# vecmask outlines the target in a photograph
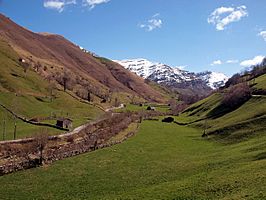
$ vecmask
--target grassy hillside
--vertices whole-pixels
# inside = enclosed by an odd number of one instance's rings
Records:
[[[224,95],[228,89],[225,90],[214,94],[192,105],[181,114],[177,119],[178,122],[191,123],[195,126],[199,127],[204,128],[206,127],[207,133],[216,135],[215,139],[220,139],[225,142],[235,142],[252,137],[259,134],[265,134],[266,128],[266,95],[254,95],[246,102],[242,105],[234,109],[230,109],[221,103]],[[263,75],[249,82],[257,84],[252,84],[252,88],[261,89],[265,89],[266,82],[265,75]]]
[[[0,188],[1,199],[126,199],[237,199],[256,199],[260,200],[266,198],[266,173],[265,168],[266,136],[262,135],[241,143],[226,145],[202,139],[200,130],[173,124],[165,124],[161,122],[145,121],[141,126],[137,135],[122,144],[105,149],[57,162],[52,165],[0,177],[0,182],[6,185]]]
[[[175,92],[170,90],[165,87],[147,79],[145,81],[146,83],[157,91],[158,91],[162,94],[165,99],[169,99],[170,100],[172,98],[174,98],[179,95]]]
[[[266,90],[266,74],[263,75],[255,79],[254,81],[256,85],[254,87],[258,89],[262,89]]]
[[[29,118],[56,116],[68,117],[74,120],[74,127],[86,122],[87,121],[95,118],[102,114],[103,112],[94,106],[80,102],[66,93],[60,90],[59,86],[53,89],[54,97],[51,101],[50,92],[50,83],[45,80],[34,71],[30,69],[25,72],[19,61],[19,57],[6,42],[0,40],[0,103],[12,110],[14,112],[22,116]],[[6,112],[1,107],[0,112],[0,129],[2,135],[3,123],[3,119],[7,118],[7,135],[6,139],[13,139],[13,125],[14,121],[12,116]],[[38,132],[39,127],[26,124],[22,122],[18,122],[18,129],[17,137],[21,138],[26,136],[30,136]],[[50,134],[58,133],[59,131],[49,128]],[[50,122],[54,124],[55,120]]]
[[[88,96],[82,94],[89,92],[101,98],[101,100],[107,100],[111,92],[116,92],[127,93],[127,95],[134,95],[142,98],[148,101],[157,102],[162,102],[166,101],[160,93],[145,83],[143,79],[130,72],[120,65],[104,58],[100,58],[82,50],[81,50],[79,46],[66,39],[62,36],[54,34],[40,34],[32,32],[18,25],[8,18],[1,14],[0,15],[0,38],[8,42],[19,55],[26,60],[26,62],[31,63],[33,68],[37,69],[39,74],[45,77],[49,76],[68,89],[74,92],[78,92],[83,96]]]

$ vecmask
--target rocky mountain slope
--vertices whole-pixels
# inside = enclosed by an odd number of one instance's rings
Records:
[[[76,45],[59,35],[44,33],[34,33],[18,25],[5,16],[0,14],[0,39],[8,43],[28,65],[30,69],[34,71],[43,77],[50,80],[55,80],[62,85],[67,82],[66,88],[72,91],[81,90],[87,90],[104,100],[110,93],[116,92],[126,94],[123,96],[137,96],[148,101],[155,101],[159,102],[163,101],[161,94],[145,83],[143,79],[128,71],[118,64],[109,60],[95,56]]]
[[[202,88],[206,88],[206,90],[216,89],[224,85],[228,78],[227,76],[221,73],[213,72],[208,71],[199,73],[195,73],[180,69],[176,67],[172,67],[165,64],[159,63],[155,63],[145,59],[134,59],[130,60],[115,61],[123,66],[127,69],[146,79],[148,79],[167,86],[185,88],[190,86],[195,88],[198,87]]]

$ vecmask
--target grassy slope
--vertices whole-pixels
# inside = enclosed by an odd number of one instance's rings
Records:
[[[259,134],[265,134],[266,126],[266,96],[253,96],[250,100],[237,109],[222,116],[214,119],[203,120],[193,124],[203,128],[205,125],[207,128],[207,132],[214,132],[219,133],[217,139],[221,139],[226,142],[237,142]],[[177,121],[184,122],[192,122],[201,119],[205,119],[215,108],[219,106],[222,98],[222,94],[213,94],[213,95],[201,101],[194,104],[187,109],[184,113],[177,117]],[[255,80],[258,84],[253,87],[260,89],[265,85],[265,75],[259,77]]]
[[[1,177],[0,182],[6,186],[0,188],[1,199],[205,199],[266,199],[266,173],[265,169],[266,159],[266,147],[265,136],[260,136],[241,143],[226,145],[201,139],[201,131],[192,128],[159,122],[145,121],[141,126],[137,135],[124,143],[116,146],[57,162],[51,166],[28,170]]]
[[[59,116],[68,116],[74,120],[74,127],[79,125],[102,114],[102,111],[90,105],[79,102],[69,95],[61,91],[56,91],[56,99],[51,102],[48,96],[48,87],[49,83],[41,78],[38,74],[31,70],[28,70],[26,74],[23,72],[23,68],[18,64],[18,55],[4,42],[0,40],[0,81],[1,85],[0,90],[0,102],[15,112],[28,118],[37,117],[48,117],[53,113]],[[30,136],[38,131],[39,127],[33,126],[18,121],[18,138]],[[8,120],[7,133],[7,139],[13,139],[13,121],[9,115],[7,115]],[[3,126],[2,122],[4,115],[3,109],[0,109],[0,127],[1,133]],[[49,128],[51,134],[59,133],[59,131]]]
[[[171,91],[162,86],[157,83],[147,80],[146,79],[146,83],[154,89],[158,91],[162,94],[165,99],[170,99],[176,96],[176,94],[175,94]]]
[[[263,75],[255,79],[255,83],[256,83],[258,84],[253,87],[256,87],[258,89],[262,89],[266,90],[266,74]]]

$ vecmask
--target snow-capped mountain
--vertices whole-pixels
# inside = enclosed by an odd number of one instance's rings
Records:
[[[215,89],[219,88],[225,85],[225,84],[228,80],[229,79],[225,74],[218,72],[213,72],[207,71],[205,72],[199,73],[198,72],[197,77],[200,79],[204,80],[210,88]]]
[[[207,72],[197,73],[190,72],[177,68],[179,67],[172,67],[165,64],[152,62],[146,59],[132,59],[128,60],[120,60],[122,61],[114,60],[114,61],[125,67],[127,69],[146,79],[148,79],[164,85],[173,86],[182,84],[186,84],[191,83],[192,85],[197,84],[205,84],[205,86],[212,89],[216,89],[224,85],[228,78],[227,76],[221,73],[206,71]]]

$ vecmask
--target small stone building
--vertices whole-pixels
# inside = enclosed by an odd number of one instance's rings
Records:
[[[26,63],[26,60],[22,58],[19,58],[19,62],[24,63]]]
[[[147,110],[151,111],[155,111],[157,109],[154,107],[149,106],[148,105]]]
[[[57,119],[56,127],[57,126],[61,128],[71,129],[72,127],[72,123],[73,121],[71,119],[67,118],[59,118],[61,119]]]

